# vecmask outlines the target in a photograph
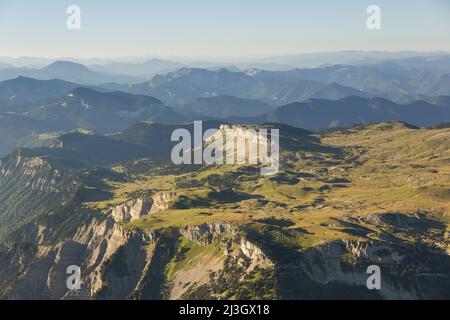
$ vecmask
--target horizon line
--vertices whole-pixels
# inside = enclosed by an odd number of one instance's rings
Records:
[[[83,60],[113,60],[136,59],[143,59],[178,60],[176,59],[195,61],[201,62],[205,59],[220,60],[227,63],[226,59],[230,60],[229,62],[251,62],[251,59],[259,60],[274,59],[284,57],[290,57],[306,55],[342,53],[377,53],[398,54],[405,53],[438,55],[441,54],[450,54],[450,50],[416,50],[412,49],[398,50],[378,50],[356,49],[344,49],[342,50],[318,51],[296,52],[257,57],[234,57],[204,56],[179,56],[169,55],[147,54],[138,55],[110,56],[42,56],[18,55],[20,56],[0,56],[0,59],[31,59],[54,60],[70,59]]]

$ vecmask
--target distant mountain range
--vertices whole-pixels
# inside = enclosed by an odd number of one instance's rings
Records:
[[[174,61],[165,60],[159,59],[153,58],[155,59],[150,59],[143,62],[113,62],[105,64],[101,64],[89,65],[89,69],[105,74],[118,75],[125,75],[147,79],[156,74],[161,73],[166,73],[184,67],[184,64]]]
[[[385,61],[413,58],[422,59],[434,58],[434,57],[446,54],[439,52],[429,53],[409,51],[392,52],[382,51],[369,51],[347,50],[346,51],[326,52],[296,54],[265,58],[257,60],[258,62],[265,63],[270,63],[288,65],[294,68],[314,68],[334,64],[357,65],[368,63],[377,63]]]
[[[212,69],[232,66],[241,70],[253,68],[257,68],[277,71],[299,68],[314,68],[334,64],[357,65],[368,63],[376,63],[393,60],[405,60],[410,58],[424,60],[431,59],[448,54],[444,52],[428,52],[406,51],[395,52],[385,51],[377,51],[345,50],[344,51],[307,53],[284,55],[262,58],[228,61],[208,61],[181,57],[166,59],[158,58],[154,56],[126,57],[113,59],[107,58],[89,58],[83,59],[66,57],[58,59],[83,64],[94,70],[98,66],[100,67],[110,65],[114,68],[108,69],[108,73],[116,68],[114,66],[117,62],[121,67],[129,65],[131,69],[121,69],[121,74],[131,75],[133,67],[137,65],[153,65],[158,68],[160,66],[164,67],[159,71],[164,71],[166,66],[176,65],[176,69],[180,68],[180,65],[187,67]],[[31,57],[22,57],[16,58],[0,57],[0,65],[23,67],[25,66],[34,68],[47,65],[55,61],[55,59]]]
[[[52,100],[60,97],[69,91],[81,86],[78,84],[61,80],[38,80],[21,76],[17,78],[0,82],[0,111],[20,112],[24,112],[42,104],[48,103]],[[101,90],[99,87],[97,90]]]
[[[400,103],[407,103],[430,96],[450,95],[450,71],[439,66],[450,64],[450,60],[448,56],[428,58],[429,64],[425,63],[423,59],[410,59],[413,69],[403,60],[361,65],[335,65],[311,69],[296,69],[285,71],[271,71],[256,69],[250,69],[243,72],[231,71],[227,69],[211,70],[196,68],[183,68],[165,75],[156,75],[150,80],[139,84],[116,86],[111,85],[107,88],[154,96],[171,105],[182,105],[201,97],[211,97],[219,95],[228,95],[241,98],[259,100],[277,106],[293,102],[298,102],[312,98],[339,99],[352,95],[356,95],[364,97],[382,97]],[[435,73],[431,70],[442,70]]]
[[[311,98],[321,98],[336,99],[356,94],[364,96],[371,96],[367,93],[335,83],[321,83],[317,81],[292,77],[290,72],[279,72],[261,71],[265,76],[259,75],[260,70],[249,70],[245,72],[233,72],[226,69],[215,71],[211,70],[183,68],[175,72],[171,72],[164,76],[159,74],[146,82],[122,88],[127,91],[139,94],[147,94],[158,98],[170,105],[183,105],[199,97],[212,97],[220,95],[227,95],[247,99],[259,100],[277,106],[296,101],[300,101]]]
[[[81,87],[71,91],[64,96],[47,105],[35,108],[27,114],[34,118],[52,122],[57,126],[59,130],[69,130],[77,128],[83,128],[104,133],[122,130],[134,123],[141,120],[151,120],[156,122],[169,123],[183,122],[186,118],[175,112],[170,107],[166,107],[160,100],[149,96],[139,95],[134,95],[122,92],[100,92]]]
[[[51,95],[57,94],[58,88],[62,90],[71,89],[72,84],[63,82],[58,79],[51,82],[56,84],[54,92],[44,97],[37,95],[39,99],[34,100],[33,107],[29,107],[25,113],[11,112],[0,112],[0,132],[3,138],[0,144],[0,154],[6,154],[19,145],[24,144],[32,137],[38,134],[46,132],[66,132],[78,128],[82,128],[101,133],[110,133],[122,130],[139,121],[146,120],[164,123],[177,123],[185,121],[186,117],[176,112],[171,108],[166,106],[159,100],[152,97],[121,92],[102,92],[82,87],[78,87],[65,93],[61,97],[50,99]],[[18,79],[15,85],[19,83],[24,84],[22,88],[29,88],[29,79]],[[32,80],[39,87],[49,84],[45,81]],[[46,90],[31,90],[36,93],[44,93]],[[44,104],[39,104],[44,100],[51,100]]]
[[[241,71],[233,66],[217,69],[188,68],[177,62],[155,59],[137,63],[123,62],[115,62],[103,65],[97,64],[89,67],[76,63],[64,61],[57,61],[41,69],[15,68],[0,68],[0,80],[12,79],[21,76],[44,80],[58,79],[83,85],[94,85],[113,91],[122,91],[153,96],[172,106],[180,106],[191,102],[195,99],[225,95],[246,99],[259,100],[275,106],[316,98],[336,100],[353,95],[365,97],[382,97],[398,103],[408,103],[419,99],[426,100],[429,96],[450,95],[450,55],[414,56],[405,52],[406,57],[399,59],[399,54],[391,56],[390,60],[374,60],[370,62],[350,65],[330,65],[316,68],[275,71],[254,68]],[[177,70],[162,74],[173,69]]]
[[[255,122],[277,122],[294,126],[310,130],[316,130],[321,128],[346,127],[363,123],[372,123],[391,120],[404,122],[418,126],[432,126],[442,122],[446,119],[450,119],[450,108],[431,104],[424,101],[418,101],[405,105],[400,105],[381,98],[365,98],[353,96],[338,100],[311,99],[311,100],[298,103],[293,103],[278,108],[258,118],[254,119]]]
[[[349,65],[332,65],[315,68],[272,71],[252,68],[242,71],[232,66],[228,68],[208,69],[183,67],[168,73],[155,75],[149,80],[143,82],[145,75],[180,67],[185,63],[155,59],[143,61],[124,61],[86,66],[74,62],[57,61],[40,69],[0,65],[0,79],[13,77],[0,83],[0,132],[3,138],[0,148],[0,154],[6,154],[19,145],[44,145],[42,134],[64,133],[79,128],[90,130],[96,133],[117,133],[140,121],[148,121],[167,124],[178,124],[196,120],[214,120],[231,123],[256,123],[277,122],[311,130],[339,127],[390,120],[402,121],[418,126],[433,126],[450,121],[450,55],[415,56],[409,53],[377,57],[373,56],[373,60]]]
[[[121,131],[140,121],[150,121],[154,123],[165,123],[180,127],[181,123],[197,120],[217,120],[223,123],[246,123],[250,124],[275,123],[285,124],[309,130],[352,126],[358,124],[393,120],[406,122],[418,126],[433,126],[450,121],[450,107],[422,101],[401,105],[382,98],[366,98],[353,96],[337,100],[316,99],[288,104],[277,108],[273,108],[261,102],[224,96],[200,99],[195,103],[174,109],[166,106],[158,99],[142,95],[134,95],[122,92],[100,92],[85,88],[77,88],[48,104],[37,107],[24,114],[4,113],[0,115],[0,132],[4,138],[0,146],[0,154],[6,154],[19,145],[27,145],[27,141],[35,141],[35,145],[40,145],[41,133],[52,132],[68,132],[79,127],[100,133],[111,133]],[[439,97],[435,99],[437,103],[447,102],[450,97]]]
[[[0,81],[3,80],[13,79],[20,76],[34,78],[34,79],[45,80],[58,79],[81,84],[96,85],[109,82],[126,83],[133,83],[142,81],[146,78],[135,77],[126,75],[112,75],[96,72],[81,64],[65,61],[56,61],[45,67],[40,69],[32,69],[24,67],[20,68],[6,68],[0,69]]]
[[[383,97],[397,102],[404,103],[414,101],[421,96],[427,96],[450,95],[450,73],[435,73],[423,68],[412,69],[402,63],[394,62],[386,62],[378,64],[367,64],[358,66],[336,65],[311,69],[298,69],[282,72],[271,72],[259,70],[254,70],[251,74],[256,80],[267,81],[274,78],[281,79],[288,79],[292,82],[301,80],[316,81],[326,84],[335,83],[360,91],[360,95],[364,94],[376,97]],[[446,63],[450,65],[450,59],[445,57],[436,64]]]

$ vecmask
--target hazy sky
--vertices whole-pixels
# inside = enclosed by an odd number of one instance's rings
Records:
[[[309,52],[345,50],[349,49],[397,51],[402,50],[433,51],[450,51],[450,0],[444,0],[278,0],[140,0],[38,0],[0,0],[0,56],[83,57],[109,57],[155,55],[164,56],[180,56],[202,58],[247,58]],[[369,31],[366,26],[367,15],[366,10],[371,3],[381,6],[382,29],[378,31]],[[69,31],[66,26],[66,7],[76,3],[81,9],[81,31]]]

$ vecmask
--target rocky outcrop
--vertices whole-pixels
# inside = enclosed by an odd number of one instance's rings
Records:
[[[151,209],[150,212],[153,213],[166,210],[169,209],[170,203],[177,197],[177,193],[176,192],[164,191],[165,192],[160,192],[156,194],[152,197],[153,201],[153,204]]]
[[[117,222],[129,222],[141,218],[141,217],[149,214],[153,204],[152,198],[146,197],[134,199],[122,204],[117,206],[113,208],[111,213],[113,218]]]
[[[141,218],[144,216],[161,211],[164,211],[168,209],[171,201],[178,195],[174,192],[159,192],[151,197],[147,196],[140,197],[126,202],[120,205],[116,206],[111,209],[111,214],[116,222],[128,222],[136,220]]]
[[[219,150],[223,149],[228,158],[229,157],[235,154],[239,154],[238,162],[242,164],[246,163],[249,164],[254,164],[258,163],[258,160],[264,163],[270,162],[267,154],[263,154],[264,152],[259,149],[263,146],[270,147],[270,141],[268,136],[258,131],[257,127],[245,125],[226,125],[222,124],[217,132],[206,139],[204,144],[209,145],[213,143],[218,143]],[[245,154],[242,154],[237,151],[243,146],[247,145]]]
[[[365,287],[368,277],[367,268],[373,264],[381,268],[381,289],[375,293],[386,299],[420,299],[438,297],[441,289],[431,285],[437,281],[444,285],[450,285],[450,277],[447,271],[450,266],[450,257],[444,254],[436,254],[432,249],[375,241],[341,240],[343,241],[334,241],[305,251],[302,258],[301,267],[311,280],[323,285],[330,285],[334,283],[340,283],[352,287]]]
[[[180,233],[188,239],[203,246],[215,243],[221,243],[224,248],[224,254],[230,257],[234,260],[237,260],[239,265],[246,265],[250,272],[255,266],[266,267],[271,266],[273,263],[260,247],[246,238],[245,231],[236,224],[227,222],[212,222],[198,225],[188,225],[180,229]]]
[[[188,225],[180,229],[180,233],[188,239],[201,245],[206,245],[210,244],[222,234],[226,233],[232,236],[236,236],[239,232],[239,228],[235,225],[230,223],[218,222],[213,222],[197,225]]]
[[[9,279],[8,289],[4,288],[3,294],[7,294],[9,299],[90,299],[106,288],[113,290],[104,296],[108,298],[124,298],[132,293],[143,274],[145,266],[150,257],[147,247],[152,245],[156,240],[156,234],[141,230],[129,230],[125,229],[111,218],[93,217],[90,222],[78,228],[71,238],[51,246],[38,244],[35,250],[25,250],[21,251],[16,248],[9,248],[0,259],[0,266],[5,267],[0,275],[1,279]],[[82,283],[81,290],[68,290],[66,281],[68,277],[67,270],[68,266],[78,266],[82,273]],[[130,271],[128,277],[117,277],[109,271],[117,257],[125,254],[125,264]],[[22,274],[16,278],[14,274]],[[8,261],[8,266],[2,265]]]
[[[233,282],[233,286],[238,286],[247,277],[252,277],[254,273],[273,269],[274,264],[259,246],[247,239],[245,230],[237,224],[228,222],[212,222],[198,225],[190,225],[180,228],[181,235],[198,246],[193,252],[188,251],[189,260],[181,262],[181,266],[172,276],[171,281],[173,285],[170,292],[170,299],[189,298],[198,298],[198,293],[207,290],[210,296],[222,299],[228,294],[220,289],[223,283]],[[176,264],[180,258],[183,261],[183,256],[174,258]],[[262,281],[271,281],[268,278]],[[179,252],[185,252],[182,248]],[[259,297],[257,293],[255,297]]]

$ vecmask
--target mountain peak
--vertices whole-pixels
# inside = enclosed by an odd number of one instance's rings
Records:
[[[49,72],[56,71],[60,72],[61,71],[69,72],[74,71],[90,71],[88,68],[81,64],[68,61],[56,61],[52,63],[43,68],[42,70]]]
[[[33,78],[23,76],[19,76],[14,79],[6,80],[5,79],[4,83],[16,83],[27,84],[37,82],[39,82],[40,81]]]

